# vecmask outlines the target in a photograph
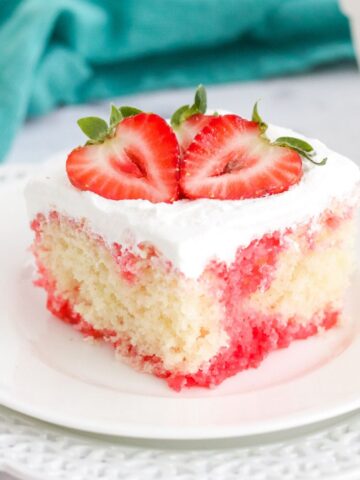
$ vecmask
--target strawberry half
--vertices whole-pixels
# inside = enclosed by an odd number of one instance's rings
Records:
[[[195,137],[214,117],[209,115],[199,113],[193,115],[181,122],[181,123],[175,130],[176,135],[182,152],[184,153]]]
[[[74,149],[67,158],[66,169],[70,182],[79,189],[91,191],[103,197],[114,200],[131,199],[144,199],[155,203],[160,202],[173,202],[178,198],[179,154],[179,146],[175,135],[170,126],[158,115],[150,113],[139,113],[135,108],[126,119],[121,116],[121,108],[116,113],[116,107],[113,107],[109,130],[104,120],[89,117],[79,122],[80,127],[93,139],[84,146]],[[132,107],[122,107],[128,109]]]
[[[248,121],[236,115],[225,115],[212,118],[210,122],[198,133],[187,149],[183,157],[180,176],[180,184],[185,197],[193,199],[199,198],[238,199],[253,198],[283,192],[293,185],[299,182],[302,176],[302,161],[298,152],[290,148],[274,145],[265,137],[260,123],[253,121]]]

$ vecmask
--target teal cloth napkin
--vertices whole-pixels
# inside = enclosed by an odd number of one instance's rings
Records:
[[[26,116],[44,114],[59,105],[79,102],[159,88],[253,79],[285,73],[301,71],[328,62],[354,58],[347,21],[340,11],[336,0],[21,0],[0,0],[0,160],[4,157],[17,130]]]

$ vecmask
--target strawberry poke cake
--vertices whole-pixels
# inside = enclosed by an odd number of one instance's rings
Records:
[[[85,117],[77,122],[89,139],[84,146],[75,148],[62,162],[30,180],[25,191],[34,237],[33,250],[38,272],[36,283],[47,291],[47,308],[55,316],[72,325],[86,336],[109,342],[118,354],[135,368],[162,378],[175,390],[192,386],[212,387],[242,370],[258,366],[267,354],[300,339],[325,332],[341,322],[344,296],[354,264],[355,215],[359,199],[360,170],[352,161],[332,151],[316,140],[309,140],[289,130],[265,124],[255,105],[251,121],[230,113],[206,111],[206,91],[200,86],[196,92],[194,103],[179,108],[169,122],[154,113],[146,113],[131,107],[112,107],[109,124],[98,117]]]

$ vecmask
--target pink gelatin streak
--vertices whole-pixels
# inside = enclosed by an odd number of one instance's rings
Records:
[[[234,262],[229,265],[219,261],[210,261],[199,280],[207,283],[208,288],[220,301],[225,313],[223,325],[229,339],[227,346],[223,347],[214,357],[195,373],[185,374],[165,369],[161,359],[155,355],[143,355],[139,353],[136,345],[132,345],[127,338],[119,338],[116,332],[109,330],[99,330],[90,325],[80,314],[75,312],[74,307],[56,291],[56,284],[40,261],[35,247],[41,240],[43,222],[59,222],[59,215],[53,211],[47,219],[40,213],[30,225],[35,233],[34,253],[37,260],[39,278],[35,283],[47,291],[47,308],[55,316],[65,322],[71,324],[86,337],[91,337],[109,342],[138,369],[148,371],[165,380],[172,389],[178,391],[185,387],[214,387],[229,377],[245,369],[258,367],[267,354],[277,349],[287,347],[293,340],[304,339],[315,334],[320,330],[327,330],[337,324],[341,311],[330,308],[317,314],[304,325],[295,318],[284,319],[277,315],[266,315],[243,307],[244,300],[256,291],[266,291],[272,283],[276,272],[279,255],[285,247],[284,236],[290,235],[290,229],[282,234],[276,232],[255,240],[247,247],[238,249]],[[109,249],[101,237],[96,236],[96,240],[109,250],[117,265],[123,279],[130,283],[136,282],[139,269],[137,264],[144,263],[144,258],[150,259],[161,256],[153,245],[140,245],[146,254],[140,256],[116,243]],[[327,213],[322,221],[330,228],[336,229],[343,219]],[[81,230],[82,224],[73,222],[73,227]],[[308,243],[310,248],[313,240],[309,235]],[[172,266],[168,260],[164,260],[170,270]],[[303,233],[308,233],[305,227]]]

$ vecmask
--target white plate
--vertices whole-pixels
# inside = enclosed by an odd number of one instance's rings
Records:
[[[0,191],[0,223],[3,232],[0,238],[0,403],[23,413],[64,426],[100,433],[147,438],[197,439],[242,436],[281,430],[322,420],[350,411],[360,406],[360,376],[357,371],[360,360],[360,335],[356,320],[360,308],[358,291],[359,281],[355,279],[349,305],[349,314],[352,319],[345,327],[336,327],[325,335],[294,343],[290,348],[271,354],[258,369],[246,371],[228,380],[214,390],[192,389],[177,393],[170,390],[163,381],[134,371],[114,358],[113,350],[107,345],[84,342],[81,336],[70,327],[50,316],[44,308],[45,294],[32,286],[30,255],[27,249],[31,239],[22,193],[22,182],[12,181],[2,185]]]

